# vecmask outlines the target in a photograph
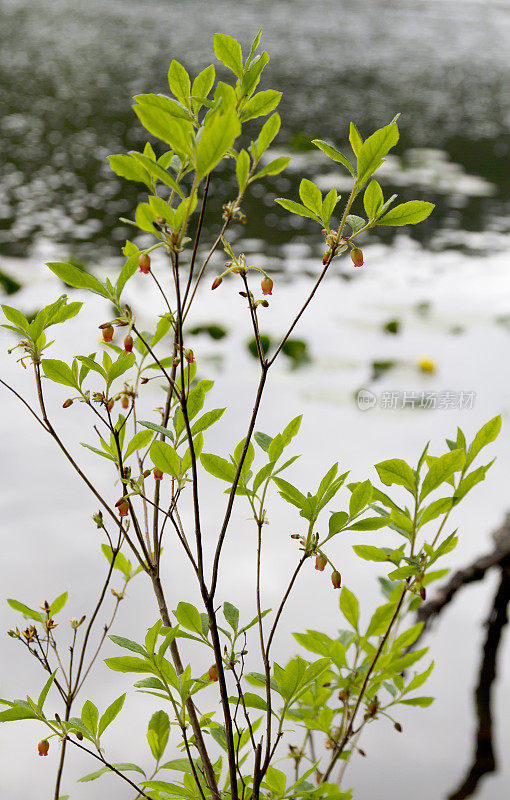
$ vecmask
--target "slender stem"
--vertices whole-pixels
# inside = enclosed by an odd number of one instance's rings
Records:
[[[100,762],[106,767],[120,777],[139,793],[143,797],[147,798],[147,800],[151,800],[151,797],[144,792],[141,788],[128,777],[121,772],[113,765],[106,761],[101,754],[97,754],[90,750],[73,739],[66,737],[67,740],[75,746],[87,753]]]
[[[183,312],[183,322],[185,321],[188,314],[202,276],[207,265],[210,259],[220,243],[223,236],[231,220],[229,219],[225,221],[219,234],[206,257],[197,276],[193,289],[189,298],[188,303]]]
[[[236,471],[232,487],[230,491],[226,510],[215,553],[213,568],[212,580],[210,592],[211,599],[213,598],[216,590],[218,577],[220,556],[230,519],[243,466],[253,432],[261,401],[267,376],[268,366],[265,361],[261,368],[261,373],[256,397],[243,449]]]
[[[209,173],[206,180],[199,218],[190,262],[188,279],[182,303],[183,309],[186,305],[186,302],[190,291],[193,275],[197,252],[202,229],[204,217],[211,177],[211,173]]]
[[[400,597],[386,631],[382,637],[376,652],[370,665],[367,671],[345,733],[341,740],[334,750],[329,764],[325,772],[322,777],[321,782],[327,781],[331,773],[338,758],[342,752],[351,735],[355,718],[360,706],[370,678],[385,645],[394,624],[397,619],[409,586],[406,584],[403,589]]]

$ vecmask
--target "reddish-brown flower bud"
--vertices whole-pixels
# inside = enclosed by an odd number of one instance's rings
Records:
[[[214,280],[212,284],[212,290],[214,290],[219,287],[219,286],[222,282],[222,278],[221,276],[217,276]]]
[[[394,725],[395,730],[400,733],[403,731],[402,726],[399,722],[395,722]]]
[[[185,349],[183,354],[185,359],[188,363],[192,363],[195,361],[195,357],[192,349],[186,348],[188,349]]]
[[[110,399],[107,404],[108,411],[111,412],[113,409],[115,401],[114,398],[110,398]]]
[[[424,600],[426,599],[426,590],[424,586],[420,586],[420,590],[419,591],[421,599]]]
[[[346,692],[342,689],[340,689],[338,694],[338,698],[339,698],[341,702],[346,703],[348,699],[348,696]]]
[[[331,577],[332,583],[335,589],[339,589],[341,586],[341,574],[337,571],[336,570],[332,573]]]
[[[131,353],[133,349],[133,339],[131,335],[127,335],[124,340],[124,348],[126,352]]]
[[[123,497],[114,505],[117,507],[120,518],[127,516],[129,511],[129,503],[127,497]]]
[[[259,301],[259,302],[261,306],[267,308],[269,305],[268,301],[264,299],[263,299]]]
[[[127,395],[123,395],[121,399],[121,404],[123,409],[127,409],[129,406],[129,399]]]
[[[315,565],[315,569],[319,571],[323,571],[324,570],[326,565],[327,565],[327,560],[323,555],[319,554],[316,558]]]
[[[163,476],[163,472],[157,468],[154,468],[153,472],[154,478],[157,482],[158,481],[162,480]]]
[[[363,251],[359,248],[355,248],[351,250],[350,255],[355,267],[359,267],[363,265],[364,261],[363,260]]]
[[[214,682],[218,681],[218,673],[217,666],[214,664],[209,668],[208,673],[210,681],[214,681]]]
[[[145,274],[148,274],[150,270],[151,260],[147,253],[141,253],[138,260],[138,265],[141,272]]]
[[[328,250],[324,252],[322,261],[323,265],[326,265],[331,256],[331,250]]]
[[[65,400],[62,406],[63,408],[67,408],[71,406],[73,403],[73,399],[69,398],[70,399]]]
[[[39,756],[46,756],[48,755],[49,747],[49,743],[47,739],[44,739],[38,743],[38,750]]]
[[[143,377],[140,379],[140,383],[143,385],[147,384],[149,381],[149,379],[145,377]]]
[[[261,282],[261,286],[263,294],[266,295],[272,295],[273,283],[272,279],[265,275]]]
[[[83,733],[81,731],[77,731],[75,735],[76,735],[76,738],[80,741],[82,741],[84,737],[83,738]]]
[[[110,342],[113,340],[114,330],[113,326],[109,323],[106,323],[99,326],[102,331],[102,337],[104,342]]]

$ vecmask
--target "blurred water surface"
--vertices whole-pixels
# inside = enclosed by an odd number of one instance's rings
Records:
[[[263,329],[275,339],[302,300],[320,263],[321,243],[312,224],[291,218],[273,203],[275,196],[295,197],[301,175],[314,178],[322,188],[346,188],[345,177],[305,144],[316,135],[342,146],[352,118],[365,135],[400,113],[401,142],[380,172],[385,195],[397,191],[401,200],[423,198],[437,203],[433,217],[415,229],[371,235],[362,271],[340,261],[297,332],[311,358],[307,367],[293,370],[288,360],[274,371],[270,398],[261,410],[260,429],[273,433],[297,413],[305,412],[299,451],[308,454],[293,467],[296,485],[304,487],[337,458],[361,480],[375,461],[398,456],[415,460],[428,438],[434,448],[460,424],[470,436],[490,417],[502,411],[507,423],[495,449],[499,459],[486,483],[464,502],[456,518],[464,540],[448,563],[462,565],[491,547],[490,535],[507,509],[510,462],[508,354],[510,310],[509,139],[510,8],[506,2],[415,0],[297,0],[234,2],[98,0],[3,0],[0,9],[0,285],[15,294],[9,302],[30,312],[59,295],[63,287],[41,267],[43,260],[73,257],[104,275],[119,266],[119,246],[131,233],[117,218],[130,215],[141,193],[109,172],[106,155],[140,147],[145,137],[129,105],[137,91],[166,91],[166,69],[174,56],[194,73],[212,60],[212,34],[219,30],[238,36],[245,45],[264,26],[263,44],[272,56],[263,87],[282,89],[282,129],[275,151],[292,155],[290,169],[247,197],[248,225],[241,232],[249,259],[272,272],[277,287]],[[11,396],[2,395],[2,473],[0,508],[7,560],[1,596],[19,597],[37,607],[49,593],[72,587],[69,615],[81,616],[94,597],[91,579],[102,561],[87,516],[96,509],[56,454],[53,444],[32,428]],[[401,717],[407,736],[384,735],[383,726],[373,726],[363,746],[370,757],[354,762],[345,785],[355,785],[357,800],[446,799],[470,761],[475,718],[470,693],[476,682],[484,629],[497,581],[492,577],[462,593],[428,639],[438,665],[427,691],[439,697],[429,711],[411,710]],[[204,374],[219,375],[213,404],[220,406],[236,401],[227,424],[207,441],[212,452],[223,452],[242,437],[257,370],[244,345],[250,331],[233,283],[227,281],[212,298],[207,287],[197,297],[196,325],[222,321],[228,336],[214,345],[200,333],[194,340]],[[13,800],[49,798],[55,758],[37,759],[37,729],[22,724],[0,729],[0,795]],[[353,399],[361,385],[380,396],[385,391],[476,392],[472,409],[359,409]],[[288,612],[284,630],[338,627],[329,589],[318,574],[307,574]],[[286,532],[295,523],[275,499],[269,529],[273,557],[266,571],[265,605],[274,607],[295,555]],[[221,599],[233,599],[239,592],[239,577],[253,572],[253,538],[246,528],[246,510],[240,507],[228,547]],[[71,325],[68,340],[57,339],[51,356],[70,359],[79,340],[85,353],[97,349],[96,328],[110,313],[106,305],[95,299]],[[1,696],[22,696],[42,679],[35,665],[27,664],[11,639],[2,640]],[[510,747],[510,647],[506,637],[501,644],[495,707],[496,755]],[[127,703],[125,727],[111,744],[113,760],[137,760],[148,714],[140,697]],[[116,632],[140,637],[155,610],[142,580],[122,606]],[[379,601],[375,569],[358,563],[349,550],[354,539],[338,545],[345,580],[372,604]],[[502,756],[498,771],[479,785],[477,800],[507,800],[510,770]],[[205,239],[217,230],[218,212],[233,186],[227,167],[213,185]],[[172,557],[166,566],[172,602],[193,598],[188,572]],[[137,275],[127,296],[144,321],[154,313],[158,298]],[[13,341],[2,332],[2,376],[33,398],[30,378],[4,352]],[[72,753],[64,788],[74,800],[90,798],[90,786],[72,783],[90,767]],[[81,441],[87,421],[76,405],[58,421],[68,442]],[[119,694],[117,678],[99,667],[97,693],[104,706]],[[213,535],[225,498],[206,481],[204,494]],[[76,446],[76,454],[98,481],[110,487],[107,467]],[[274,653],[283,662],[294,649],[292,636],[284,634]],[[49,406],[58,410],[66,394],[48,386]],[[416,368],[420,356],[431,358],[437,369],[427,376]],[[127,797],[122,786],[105,778],[111,800]],[[147,415],[161,401],[156,389],[146,394]],[[15,625],[12,612],[0,607],[1,629]],[[252,600],[242,600],[242,614],[253,616]],[[387,366],[376,382],[374,362]],[[398,335],[387,332],[397,319]]]

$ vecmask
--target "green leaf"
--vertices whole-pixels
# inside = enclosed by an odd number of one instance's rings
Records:
[[[391,602],[378,607],[375,611],[370,621],[366,634],[367,637],[374,636],[379,636],[385,633],[396,609],[396,603]]]
[[[156,439],[152,444],[150,450],[150,456],[155,466],[163,472],[170,475],[175,478],[179,477],[181,470],[181,461],[174,448],[170,444]]]
[[[269,435],[261,432],[254,432],[254,439],[264,452],[268,452],[272,439]]]
[[[120,712],[123,706],[125,700],[126,694],[123,694],[115,700],[112,703],[105,711],[99,720],[98,733],[98,738],[102,735],[104,731],[113,721]]]
[[[196,115],[203,104],[203,100],[208,97],[214,83],[215,75],[215,67],[211,64],[198,74],[193,83],[191,93],[193,110]]]
[[[282,96],[281,92],[273,90],[265,90],[253,95],[245,104],[240,115],[240,119],[243,123],[251,119],[266,115],[275,110],[279,103]]]
[[[366,507],[371,500],[372,496],[372,486],[369,480],[367,480],[358,484],[352,493],[349,506],[349,513],[350,517],[354,517]]]
[[[336,189],[333,188],[328,192],[323,201],[322,206],[322,219],[326,228],[329,228],[331,217],[339,199]]]
[[[281,126],[281,120],[278,113],[275,113],[269,117],[264,124],[259,134],[256,145],[257,160],[262,155],[272,142],[276,136]]]
[[[241,46],[237,40],[227,34],[217,33],[214,36],[214,52],[219,61],[236,74],[239,79],[243,74],[243,63]]]
[[[362,229],[366,225],[366,221],[362,218],[356,215],[350,214],[346,216],[346,223],[352,228],[352,233],[356,233]]]
[[[301,204],[291,200],[283,198],[276,198],[275,202],[282,206],[286,210],[294,214],[312,219],[318,222],[321,222],[320,218],[317,215]]]
[[[121,552],[117,552],[114,564],[114,568],[119,570],[126,578],[130,578],[132,571],[131,563],[129,561]],[[110,564],[113,559],[113,552],[111,546],[105,543],[100,546],[102,551]]]
[[[62,361],[51,359],[42,359],[42,366],[45,377],[54,382],[75,388],[77,388],[77,383],[70,367]]]
[[[382,225],[401,226],[409,224],[416,224],[426,219],[431,213],[435,206],[433,203],[415,200],[407,202],[396,206],[378,220],[377,224]]]
[[[224,602],[223,607],[223,613],[226,620],[235,632],[237,632],[239,621],[239,610],[235,606],[228,602]]]
[[[218,408],[204,413],[194,424],[191,428],[192,437],[193,436],[207,429],[218,421],[226,410],[225,408]]]
[[[207,121],[197,146],[196,156],[197,178],[202,178],[213,170],[233,145],[234,141],[240,133],[241,127],[235,111],[229,108],[224,114],[215,114],[211,119]]]
[[[189,603],[185,602],[180,602],[174,612],[177,621],[182,627],[186,629],[202,635],[202,623],[200,614],[196,607]]]
[[[205,470],[215,477],[228,482],[229,483],[233,483],[235,476],[236,469],[232,463],[221,457],[213,454],[202,453],[200,457],[200,461]]]
[[[35,621],[43,623],[43,615],[37,611],[30,608],[24,604],[20,602],[13,599],[7,599],[8,605],[15,610],[22,613],[26,617]]]
[[[501,427],[501,416],[498,415],[485,424],[478,432],[469,448],[466,461],[466,466],[468,467],[481,450],[481,449],[494,441],[499,434]]]
[[[38,719],[37,714],[30,708],[24,705],[13,704],[12,706],[4,711],[0,712],[0,722],[17,721],[25,719]]]
[[[348,530],[363,531],[369,531],[378,530],[385,527],[389,525],[388,519],[385,517],[368,517],[358,521],[351,525],[347,528]]]
[[[116,657],[105,659],[105,663],[111,670],[127,673],[146,673],[152,671],[152,666],[147,660],[128,656],[122,656],[120,657]]]
[[[181,199],[184,199],[184,193],[174,178],[159,164],[143,154],[139,153],[135,151],[131,151],[130,154],[134,159],[144,167],[154,182],[158,180],[170,187],[173,191],[177,193]]]
[[[169,429],[151,422],[149,421],[139,421],[139,424],[149,429],[158,433],[162,434],[167,437],[173,437],[173,432]]]
[[[357,177],[354,169],[347,158],[335,148],[324,141],[319,139],[315,139],[311,142],[333,160],[340,163],[347,168],[353,177]]]
[[[453,498],[446,497],[448,498],[441,498],[435,501],[425,508],[419,518],[419,526],[422,526],[441,515],[448,512],[453,506],[454,502]]]
[[[1,305],[2,309],[6,318],[16,326],[22,329],[24,331],[28,333],[29,323],[24,314],[20,311],[14,308],[7,305]]]
[[[61,262],[51,262],[46,264],[51,271],[65,283],[73,287],[87,289],[108,299],[110,294],[97,278],[85,272],[72,264]]]
[[[42,690],[38,699],[37,706],[39,711],[42,712],[43,706],[49,691],[55,679],[58,670],[55,670],[45,684]]]
[[[299,192],[300,198],[306,207],[312,211],[315,214],[320,217],[322,213],[322,196],[318,187],[311,181],[305,178],[303,178],[300,183]]]
[[[146,778],[145,772],[138,765],[130,763],[116,763],[111,765],[121,772],[126,771],[133,771],[141,774]],[[78,782],[88,782],[96,779],[106,773],[113,771],[108,767],[104,767],[79,779]]]
[[[193,153],[193,125],[186,120],[176,117],[172,111],[162,107],[157,101],[152,100],[134,106],[134,110],[143,126],[153,135],[170,145],[172,149],[181,155],[192,157]]]
[[[68,597],[68,592],[66,591],[59,595],[50,605],[49,617],[53,617],[63,609],[67,601]]]
[[[435,698],[431,697],[417,697],[413,698],[409,698],[400,700],[399,702],[408,705],[413,706],[428,707],[433,703]]]
[[[354,545],[353,549],[359,557],[367,561],[384,562],[388,560],[388,556],[385,550],[371,545]]]
[[[119,299],[126,283],[136,272],[138,268],[138,253],[127,259],[122,268],[116,283],[115,288],[116,294]]]
[[[394,484],[402,485],[412,493],[415,491],[416,481],[413,471],[409,465],[404,461],[400,459],[392,459],[381,462],[375,465],[381,482],[387,486]]]
[[[447,453],[433,461],[430,466],[427,474],[424,479],[420,493],[420,501],[431,492],[453,476],[455,472],[463,469],[465,461],[465,452],[461,449],[457,449]]]
[[[283,156],[275,159],[270,162],[259,171],[252,176],[248,183],[251,183],[259,179],[268,175],[275,175],[281,173],[288,165],[291,159]]]
[[[134,353],[122,352],[117,359],[108,370],[107,379],[107,387],[109,388],[113,381],[122,375],[135,364],[136,358]]]
[[[81,714],[81,720],[83,724],[94,737],[96,736],[99,716],[98,708],[88,699],[84,704]]]
[[[274,477],[273,480],[280,490],[279,492],[283,499],[301,509],[304,507],[306,500],[305,496],[295,487],[291,484],[283,479]]]
[[[359,604],[357,599],[353,593],[348,588],[344,586],[341,591],[340,598],[340,609],[347,620],[356,631],[358,627],[359,615]]]
[[[331,516],[329,522],[329,536],[332,536],[339,532],[345,525],[349,519],[349,515],[345,512],[334,512]]]
[[[355,124],[351,121],[350,126],[349,140],[352,148],[355,155],[358,156],[362,145],[363,141],[357,129]]]
[[[163,755],[168,741],[170,729],[170,723],[168,715],[165,711],[161,710],[155,712],[150,719],[147,733],[147,737],[152,754],[156,761],[159,761]]]
[[[140,431],[135,434],[129,443],[124,455],[124,461],[131,455],[138,450],[147,446],[152,439],[153,433],[149,430],[143,430],[145,431]]]
[[[384,201],[383,194],[379,183],[375,180],[371,180],[366,189],[364,194],[363,201],[366,214],[369,219],[372,219],[376,217],[382,206]]]
[[[265,778],[266,783],[272,794],[278,797],[282,797],[285,795],[286,785],[286,777],[283,772],[270,766],[267,770]]]
[[[185,68],[176,60],[172,60],[168,72],[168,81],[170,90],[181,104],[188,108],[190,104],[191,84],[189,76]]]
[[[302,420],[302,415],[298,415],[290,421],[283,431],[281,435],[285,446],[289,445],[291,441],[297,434],[299,432]]]
[[[109,637],[113,642],[119,646],[129,650],[140,654],[145,657],[146,653],[145,649],[139,644],[129,639],[115,635],[110,635]]]
[[[243,149],[238,155],[236,161],[236,175],[240,191],[243,191],[246,185],[250,168],[250,158],[247,151]]]
[[[142,183],[151,188],[152,181],[150,175],[146,168],[134,158],[129,155],[121,154],[108,156],[108,161],[112,170],[119,176],[128,180]]]
[[[248,692],[244,692],[243,697],[244,705],[248,708],[254,708],[263,710],[267,710],[267,704],[265,700],[258,695],[254,693]],[[239,697],[229,697],[229,702],[234,705],[240,703]]]
[[[384,160],[384,158],[391,148],[397,144],[399,137],[398,126],[394,123],[380,129],[375,132],[369,137],[365,141],[361,146],[357,155],[358,161],[358,172],[357,185],[361,188],[372,174],[380,167]]]

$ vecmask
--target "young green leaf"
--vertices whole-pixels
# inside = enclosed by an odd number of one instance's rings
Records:
[[[242,110],[240,117],[241,122],[245,122],[252,119],[269,114],[277,107],[281,99],[282,93],[274,90],[265,90],[254,95],[247,101]]]
[[[149,722],[147,734],[148,742],[153,756],[158,763],[163,755],[168,741],[170,729],[170,723],[168,715],[165,711],[161,710],[155,712],[152,716]]]
[[[353,593],[348,588],[344,586],[341,591],[340,598],[340,609],[347,620],[356,631],[358,627],[359,615],[359,604],[357,599]]]
[[[353,177],[357,177],[354,169],[347,158],[342,153],[332,146],[320,139],[315,139],[311,142],[333,160],[341,164],[346,167]]]
[[[121,710],[125,701],[126,693],[115,699],[112,703],[105,711],[100,718],[98,728],[98,737],[100,737],[108,726],[112,723]]]
[[[156,439],[151,445],[150,456],[156,468],[177,479],[181,473],[181,461],[174,448],[167,443]]]
[[[377,225],[400,226],[411,224],[416,224],[426,219],[431,213],[435,206],[433,203],[422,201],[410,201],[394,207],[383,216],[378,219]]]
[[[226,66],[235,73],[238,78],[241,78],[243,74],[243,63],[241,46],[237,40],[227,34],[217,33],[214,36],[214,51],[217,58]]]
[[[103,297],[109,298],[109,293],[100,281],[92,275],[85,272],[72,264],[60,262],[51,262],[46,264],[51,271],[65,283],[73,287],[87,289],[94,293],[98,294]]]
[[[357,156],[358,160],[358,173],[357,184],[360,189],[363,186],[371,175],[380,167],[390,149],[397,144],[399,137],[398,126],[394,123],[393,123],[378,130],[365,140],[359,149]]]

